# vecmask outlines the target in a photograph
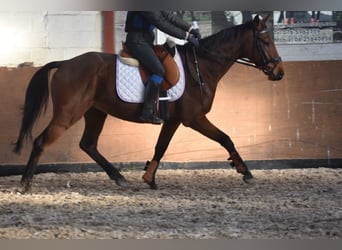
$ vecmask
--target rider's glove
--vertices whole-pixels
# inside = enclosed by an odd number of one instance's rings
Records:
[[[190,34],[187,39],[187,41],[191,43],[191,44],[197,48],[199,47],[199,39],[192,34]]]
[[[199,29],[197,28],[195,28],[191,30],[190,33],[191,34],[193,34],[196,38],[201,39],[201,35]]]

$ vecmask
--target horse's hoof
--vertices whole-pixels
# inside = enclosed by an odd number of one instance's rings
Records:
[[[149,185],[150,189],[155,190],[159,189],[158,188],[157,184],[154,182],[150,182],[152,183],[146,183]]]
[[[17,193],[24,194],[32,192],[32,181],[22,180],[21,183],[22,188],[18,190],[15,191],[19,192]]]
[[[150,188],[150,189],[155,190],[159,189],[158,188],[157,184],[155,182],[153,178],[152,181],[148,181],[150,180],[146,177],[145,173],[142,178],[144,182],[148,184]]]
[[[128,183],[126,179],[123,177],[119,177],[121,178],[115,179],[115,183],[119,186],[123,188],[127,188],[128,187]]]
[[[18,194],[24,195],[25,194],[32,193],[32,189],[33,190],[31,186],[24,186],[21,188],[15,189],[15,192]]]
[[[244,175],[242,179],[243,179],[244,182],[250,185],[255,185],[256,183],[256,182],[253,176],[251,175]]]

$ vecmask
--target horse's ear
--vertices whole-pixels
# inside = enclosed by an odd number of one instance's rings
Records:
[[[270,15],[269,13],[266,17],[264,17],[262,21],[265,26],[266,26],[266,25],[269,19]]]
[[[259,15],[256,15],[254,18],[253,22],[254,24],[255,29],[259,30],[257,29],[259,29],[261,24],[261,20]]]
[[[261,19],[262,18],[258,15],[255,16],[253,21],[254,23],[255,28],[258,30],[260,30],[266,28],[267,25],[266,25],[270,16],[269,13],[267,16]]]
[[[253,21],[256,27],[259,25],[260,21],[260,17],[261,16],[257,15],[255,16]]]

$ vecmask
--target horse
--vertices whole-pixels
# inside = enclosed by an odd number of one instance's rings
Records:
[[[33,177],[40,158],[46,148],[53,143],[68,129],[83,117],[85,121],[84,131],[78,146],[91,157],[107,174],[119,186],[124,188],[129,185],[125,178],[97,149],[98,139],[108,115],[116,117],[130,122],[141,123],[139,117],[142,110],[142,103],[128,103],[121,100],[113,89],[116,77],[116,59],[118,55],[100,52],[88,52],[67,60],[50,62],[38,69],[29,82],[26,92],[20,131],[18,138],[14,145],[14,152],[20,154],[24,141],[31,139],[32,143],[32,150],[20,182],[25,193],[32,188]],[[230,68],[235,63],[240,63],[257,68],[265,74],[270,81],[280,81],[284,75],[284,70],[281,58],[267,29],[268,16],[263,18],[256,16],[253,20],[246,23],[222,30],[215,34],[200,39],[198,49],[189,43],[176,46],[184,66],[186,85],[183,95],[176,101],[169,103],[169,118],[163,124],[154,150],[154,154],[151,160],[147,162],[142,179],[148,184],[151,189],[157,189],[156,174],[160,162],[169,145],[170,141],[180,124],[189,127],[221,145],[228,152],[230,164],[242,175],[243,182],[254,183],[254,177],[237,150],[231,138],[212,123],[206,116],[211,108],[219,80]],[[50,91],[53,107],[53,116],[45,129],[32,141],[32,130],[35,123],[46,109],[49,97]],[[52,69],[56,70],[50,80],[51,87],[49,92],[49,73]]]

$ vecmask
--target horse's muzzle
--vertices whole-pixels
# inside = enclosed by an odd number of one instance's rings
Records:
[[[272,71],[272,73],[268,75],[268,79],[272,81],[278,81],[282,79],[284,75],[284,71],[283,70],[279,70],[277,74],[274,74]]]
[[[272,68],[268,68],[268,70],[264,73],[268,75],[268,79],[272,81],[278,81],[282,79],[284,75],[284,71],[282,61],[280,57],[279,57],[275,59],[274,60],[275,63]]]

